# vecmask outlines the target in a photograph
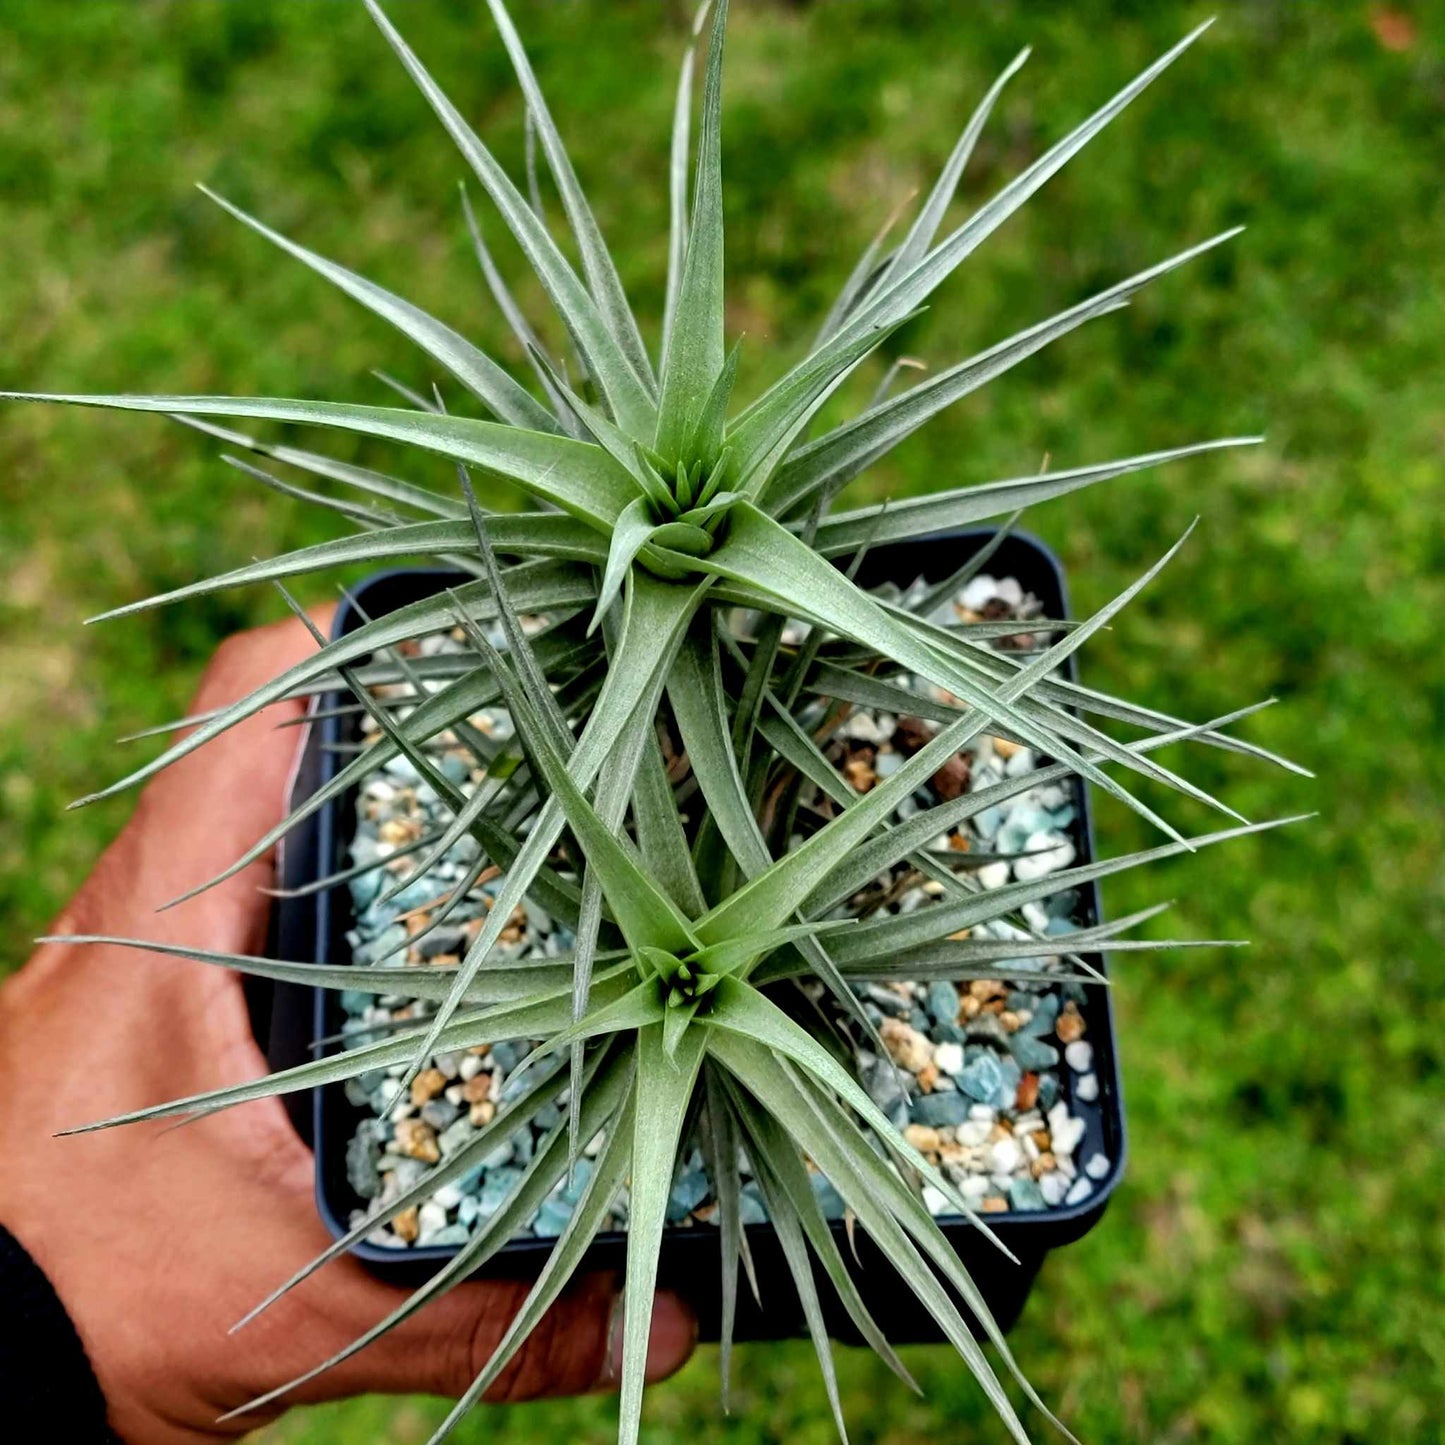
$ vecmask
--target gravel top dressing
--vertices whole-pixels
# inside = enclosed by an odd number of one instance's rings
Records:
[[[858,1047],[863,1082],[877,1103],[980,1212],[1041,1211],[1086,1200],[1111,1166],[1102,1152],[1080,1157],[1086,1124],[1070,1106],[1093,1104],[1099,1093],[1076,968],[1056,981],[1038,975],[1067,968],[1055,953],[1081,921],[1074,892],[1025,905],[1015,922],[985,923],[969,936],[1040,939],[1040,955],[1026,962],[1030,977],[858,985],[863,1006],[891,1057],[872,1053],[820,984],[810,990],[819,1030],[834,1030]],[[517,1072],[534,1041],[518,1040],[435,1057],[402,1095],[403,1065],[348,1081],[347,1098],[367,1112],[348,1144],[348,1178],[367,1208],[381,1209],[542,1081],[555,1076],[557,1094],[470,1170],[368,1237],[384,1247],[459,1245],[501,1206],[545,1135],[566,1125],[565,1051]],[[457,962],[478,932],[501,885],[497,868],[480,866],[476,842],[464,837],[428,876],[384,902],[450,820],[450,814],[408,761],[399,757],[371,776],[359,791],[351,863],[384,863],[350,880],[356,923],[348,937],[354,965]],[[1045,877],[1074,863],[1078,833],[1074,784],[1052,783],[1021,792],[931,843],[929,852],[984,890]],[[932,737],[938,725],[916,717],[854,709],[834,731],[827,755],[851,788],[864,793]],[[986,735],[958,754],[899,809],[898,817],[1035,770],[1041,762],[1030,748]],[[1029,621],[1040,617],[1041,605],[1014,580],[979,575],[941,603],[934,621]],[[835,914],[861,918],[928,907],[943,891],[943,884],[905,862],[855,892]],[[497,966],[547,961],[571,950],[569,929],[530,903],[514,911],[494,956]],[[342,995],[347,1046],[363,1045],[431,1012],[430,1002],[357,991]],[[707,1226],[716,1212],[699,1149],[691,1150],[674,1180],[668,1216],[676,1227]],[[549,1238],[560,1234],[591,1173],[585,1156],[518,1233]],[[442,770],[468,792],[487,781],[472,752],[444,733],[432,748]],[[488,708],[470,719],[481,735],[503,742],[513,731],[506,711]],[[743,1219],[754,1224],[767,1218],[762,1195],[744,1162]],[[836,810],[819,790],[797,816],[799,835]],[[812,1175],[826,1215],[841,1219],[844,1204],[821,1173]],[[1048,637],[1025,630],[994,642],[1001,649],[1032,650]],[[421,656],[459,649],[462,644],[439,634],[416,645]],[[942,1194],[928,1187],[924,1200],[936,1216],[954,1212]],[[921,696],[938,690],[904,679]],[[377,695],[411,696],[405,685]],[[615,1222],[626,1227],[625,1196]]]

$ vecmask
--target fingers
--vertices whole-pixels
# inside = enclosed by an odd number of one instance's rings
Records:
[[[300,729],[275,725],[304,711],[299,699],[264,709],[161,772],[143,792],[134,815],[52,931],[59,933],[113,933],[243,952],[254,951],[263,938],[269,902],[258,890],[269,881],[270,860],[260,860],[232,879],[171,912],[156,914],[156,909],[228,868],[285,815],[288,779],[304,734]],[[192,706],[198,712],[230,705],[316,650],[316,643],[299,619],[237,634],[221,644],[206,671]],[[334,608],[327,606],[312,613],[319,627],[329,627]]]
[[[314,1382],[315,1398],[338,1398],[361,1392],[426,1393],[458,1398],[470,1388],[498,1347],[530,1287],[530,1281],[495,1280],[465,1285],[436,1300],[380,1341]],[[490,1402],[512,1402],[617,1389],[621,1362],[620,1298],[613,1275],[590,1273],[574,1280],[518,1349],[484,1397]],[[647,1381],[656,1382],[674,1373],[691,1355],[696,1339],[696,1320],[676,1295],[665,1292],[655,1296],[647,1360]]]

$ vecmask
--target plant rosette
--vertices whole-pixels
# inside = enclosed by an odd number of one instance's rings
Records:
[[[454,397],[397,387],[402,406],[216,396],[28,396],[168,415],[221,439],[247,474],[335,512],[354,532],[117,609],[122,614],[250,583],[276,584],[329,567],[423,558],[466,579],[356,625],[230,708],[181,723],[190,731],[96,798],[136,784],[282,697],[348,694],[324,710],[371,720],[371,737],[222,876],[226,878],[402,759],[413,799],[436,798],[433,817],[381,819],[413,862],[366,906],[408,900],[412,916],[367,967],[171,950],[282,985],[375,993],[354,1039],[261,1079],[86,1127],[190,1115],[350,1082],[363,1099],[379,1073],[391,1138],[414,1169],[356,1229],[453,1235],[455,1253],[341,1359],[488,1263],[570,1190],[525,1301],[491,1359],[440,1428],[443,1435],[478,1401],[626,1203],[619,1439],[638,1439],[651,1302],[679,1179],[707,1178],[713,1195],[724,1391],[741,1278],[754,1272],[745,1220],[761,1207],[793,1284],[842,1430],[824,1298],[906,1381],[907,1375],[858,1289],[828,1215],[838,1211],[952,1344],[1016,1441],[1029,1438],[1003,1378],[1057,1425],[1009,1352],[999,1320],[937,1219],[952,1212],[1001,1260],[1011,1255],[990,1221],[991,1198],[1024,1212],[1006,1139],[986,1141],[998,1193],[968,1191],[949,1151],[976,1149],[955,1123],[920,1123],[877,1095],[878,1068],[931,1098],[995,1085],[982,1040],[929,1039],[907,1019],[849,981],[1021,981],[1048,956],[1085,975],[1083,949],[1164,946],[1117,937],[1152,914],[1072,935],[1073,953],[1041,953],[1049,897],[1111,873],[1261,830],[1156,756],[1181,741],[1294,767],[1226,729],[1254,709],[1200,724],[1075,683],[1067,663],[1158,574],[1184,541],[1091,617],[1039,626],[1025,649],[1000,648],[1018,619],[936,614],[959,578],[900,593],[861,585],[868,550],[1016,515],[1022,508],[1152,466],[1253,441],[1232,437],[839,511],[841,490],[940,411],[1233,235],[1203,241],[900,391],[900,364],[878,359],[958,267],[1195,40],[1190,34],[957,225],[947,219],[959,178],[1017,59],[982,100],[902,237],[870,245],[803,358],[746,404],[735,399],[739,351],[725,344],[721,119],[726,0],[699,15],[680,78],[671,150],[669,259],[660,347],[649,351],[503,0],[488,5],[526,101],[535,161],[526,191],[514,182],[372,0],[367,6],[534,272],[568,342],[552,354],[519,308],[463,198],[481,272],[531,368],[525,383],[442,321],[220,201],[243,223],[395,326],[455,382]],[[973,841],[993,787],[1028,792],[1066,782],[1109,794],[1157,829],[1163,841],[1126,857],[1063,865],[1053,817],[984,865],[1012,870],[996,881],[931,847],[944,834]],[[457,466],[455,493],[231,427],[236,420],[307,424],[443,456]],[[505,1145],[515,1172],[470,1225],[436,1219],[437,1201]],[[492,884],[489,906],[450,954],[406,962],[425,929],[434,945],[446,922],[434,902]],[[978,998],[1023,1078],[1022,1039],[1054,1051],[1021,995]],[[886,715],[925,723],[915,746],[830,753],[840,731]],[[902,866],[940,890],[925,906],[850,910],[850,899]],[[1044,766],[951,796],[938,779],[967,755],[985,769],[1003,756],[995,740]],[[1138,780],[1226,815],[1227,827],[1188,837],[1139,795]],[[538,959],[510,952],[543,914],[569,938]],[[484,508],[473,476],[517,486],[531,510]],[[566,251],[549,231],[540,195],[545,170],[571,235]],[[468,1138],[445,1151],[440,1118],[439,1105],[466,1110]],[[692,146],[694,53],[707,30],[700,126]],[[254,1312],[356,1242],[351,1230]],[[551,1119],[525,1161],[515,1158],[522,1123]],[[534,1046],[505,1071],[486,1064],[519,1039]],[[273,474],[270,463],[318,480],[308,488]],[[1073,1126],[1045,1112],[1050,1144]]]

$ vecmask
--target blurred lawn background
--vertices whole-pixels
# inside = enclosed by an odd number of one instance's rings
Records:
[[[1230,224],[1247,234],[955,408],[862,484],[874,496],[1063,467],[1219,435],[1267,431],[1267,445],[1129,478],[1047,506],[1028,520],[1065,558],[1079,609],[1104,602],[1202,513],[1203,525],[1173,569],[1085,657],[1091,681],[1198,718],[1271,694],[1282,701],[1248,730],[1318,770],[1315,785],[1211,752],[1193,758],[1194,776],[1254,817],[1318,808],[1318,821],[1109,884],[1114,912],[1177,896],[1170,931],[1255,940],[1253,950],[1122,961],[1116,991],[1131,1136],[1130,1172],[1100,1228],[1046,1266],[1015,1340],[1025,1368],[1090,1441],[1438,1441],[1445,1418],[1441,1205],[1442,682],[1438,627],[1445,601],[1440,471],[1445,438],[1444,6],[1247,0],[965,266],[899,346],[936,364],[962,356]],[[474,272],[456,207],[457,156],[358,7],[316,3],[5,3],[0,19],[0,385],[46,389],[259,393],[387,402],[373,365],[422,386],[434,373],[397,335],[223,215],[189,187],[201,178],[284,231],[437,311],[488,347],[515,356]],[[279,610],[263,590],[83,631],[88,614],[331,533],[331,524],[223,467],[203,439],[159,420],[9,406],[0,421],[0,909],[7,923],[0,968],[13,968],[128,812],[126,799],[66,818],[62,804],[120,771],[114,736],[179,714],[214,642]],[[1193,3],[738,2],[732,31],[725,117],[731,331],[745,334],[745,393],[795,357],[861,248],[896,201],[927,183],[989,79],[1027,42],[1036,56],[1002,101],[962,187],[976,204],[1209,10]],[[518,16],[639,311],[656,323],[665,255],[665,137],[686,17],[680,5],[553,0]],[[746,1349],[733,1419],[717,1413],[712,1350],[648,1398],[646,1436],[657,1441],[828,1441],[833,1435],[808,1345]],[[1003,1439],[960,1365],[944,1350],[910,1351],[926,1398],[912,1399],[868,1356],[845,1354],[840,1375],[858,1441]],[[480,4],[421,0],[396,8],[413,43],[505,159],[520,166],[522,108]],[[424,1440],[434,1402],[369,1400],[296,1414],[261,1437],[271,1445]],[[586,1402],[482,1411],[457,1434],[460,1441],[610,1440],[612,1405]],[[1144,844],[1138,820],[1106,806],[1098,824],[1105,852]],[[338,434],[337,455],[383,457]]]

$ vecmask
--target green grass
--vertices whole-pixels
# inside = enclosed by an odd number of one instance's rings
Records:
[[[1065,557],[1079,608],[1100,604],[1202,513],[1188,552],[1084,659],[1097,682],[1199,717],[1272,693],[1282,700],[1250,732],[1318,769],[1317,785],[1201,754],[1195,775],[1253,816],[1318,807],[1317,822],[1120,880],[1107,895],[1116,912],[1176,895],[1175,929],[1255,940],[1252,952],[1125,961],[1116,987],[1131,1132],[1130,1173],[1100,1228],[1046,1265],[1015,1342],[1026,1368],[1082,1436],[1094,1441],[1436,1441],[1445,1416],[1439,1169],[1442,707],[1445,304],[1439,138],[1445,125],[1445,8],[1421,2],[1385,17],[1365,4],[1230,6],[1212,35],[980,253],[900,342],[908,352],[943,362],[1229,224],[1247,222],[1245,237],[955,409],[866,482],[875,494],[1028,472],[1229,433],[1268,431],[1265,447],[1124,480],[1043,509],[1030,521]],[[52,389],[218,391],[383,400],[372,365],[420,384],[432,375],[395,335],[234,224],[188,187],[202,178],[298,238],[407,294],[506,351],[469,262],[453,199],[462,167],[359,9],[274,3],[7,5],[0,22],[1,385]],[[84,615],[326,533],[326,524],[230,473],[197,438],[159,421],[13,406],[0,417],[0,908],[8,924],[0,968],[14,967],[126,813],[125,800],[66,817],[61,804],[120,771],[113,736],[176,714],[217,638],[278,610],[266,594],[235,596],[85,631]],[[963,187],[975,202],[1208,11],[1193,3],[949,3],[738,4],[726,109],[731,329],[746,333],[743,389],[778,371],[891,205],[930,175],[986,81],[1027,41],[1037,54],[1003,103]],[[665,134],[683,6],[578,2],[524,7],[524,28],[628,285],[648,319],[661,311]],[[718,1415],[711,1352],[649,1397],[646,1430],[657,1441],[824,1441],[832,1434],[808,1345],[745,1351],[738,1413]],[[857,1440],[1001,1439],[966,1375],[945,1351],[911,1351],[927,1399],[914,1401],[865,1356],[847,1354],[840,1373]],[[466,112],[519,161],[522,114],[498,45],[473,4],[408,4],[406,30]],[[366,1401],[298,1414],[263,1438],[273,1442],[420,1441],[438,1412],[430,1402]],[[609,1439],[612,1406],[591,1401],[482,1412],[459,1440]],[[1141,825],[1113,807],[1099,810],[1103,848],[1140,845]]]

